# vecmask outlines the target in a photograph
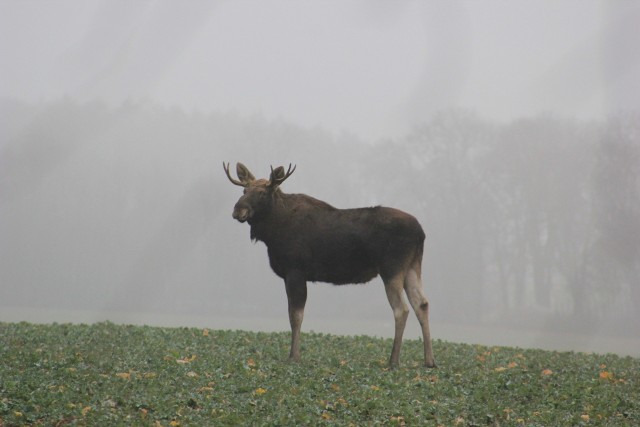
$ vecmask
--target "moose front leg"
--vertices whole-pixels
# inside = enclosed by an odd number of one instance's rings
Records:
[[[307,285],[304,277],[296,273],[291,273],[286,276],[285,283],[288,301],[288,309],[291,328],[291,346],[289,359],[297,362],[300,358],[300,332],[304,314],[304,309],[307,297]]]

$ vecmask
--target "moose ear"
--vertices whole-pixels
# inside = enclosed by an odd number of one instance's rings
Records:
[[[283,166],[280,166],[275,169],[271,168],[271,174],[269,184],[270,187],[275,189],[291,175],[295,170],[295,166],[292,168],[290,163],[286,174]]]
[[[242,164],[243,163],[238,162],[236,170],[238,178],[240,179],[240,181],[246,184],[251,182],[255,180],[255,178],[251,172],[249,171],[247,167]]]
[[[280,166],[272,170],[270,177],[270,182],[276,184],[276,185],[283,181],[285,176],[284,166]]]

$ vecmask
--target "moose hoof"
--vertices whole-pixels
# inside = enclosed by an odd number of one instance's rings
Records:
[[[437,366],[435,362],[435,360],[429,360],[431,361],[427,361],[424,363],[424,367],[429,368],[436,368]]]

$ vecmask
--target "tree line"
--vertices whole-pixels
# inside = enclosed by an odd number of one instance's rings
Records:
[[[605,320],[618,329],[630,324],[640,303],[640,114],[622,113],[593,123],[543,115],[504,123],[490,122],[469,111],[446,111],[427,118],[406,136],[371,143],[352,135],[299,127],[285,121],[223,113],[202,114],[132,102],[113,108],[97,102],[79,103],[67,99],[40,105],[1,101],[0,152],[0,208],[2,305],[70,305],[136,307],[142,297],[162,308],[170,302],[185,311],[225,310],[238,299],[238,281],[261,281],[268,270],[264,253],[252,252],[239,258],[228,252],[241,229],[232,227],[230,212],[238,196],[222,172],[221,161],[242,161],[258,176],[267,176],[270,165],[297,163],[297,171],[282,190],[307,193],[342,208],[381,204],[402,208],[419,218],[427,234],[423,269],[427,295],[444,309],[436,316],[455,321],[528,321],[542,314],[580,329]],[[247,269],[246,261],[260,266]]]

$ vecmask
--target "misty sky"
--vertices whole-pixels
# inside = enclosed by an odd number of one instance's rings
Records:
[[[115,105],[127,100],[182,107],[189,112],[230,112],[285,120],[305,126],[319,126],[335,132],[347,131],[371,139],[405,135],[413,125],[437,110],[453,108],[471,109],[485,118],[503,120],[545,113],[581,118],[599,118],[622,109],[638,109],[640,102],[640,33],[640,3],[628,1],[480,1],[476,2],[300,1],[237,2],[233,1],[133,1],[125,0],[41,1],[1,0],[0,5],[0,96],[36,103],[66,96],[82,101],[100,99]]]

